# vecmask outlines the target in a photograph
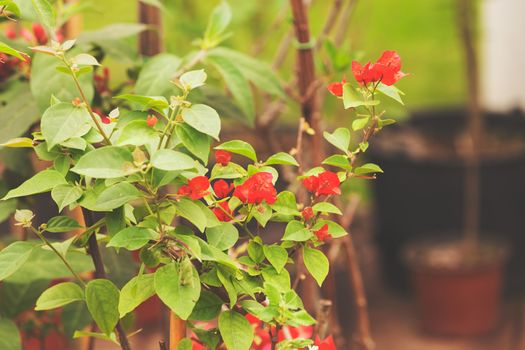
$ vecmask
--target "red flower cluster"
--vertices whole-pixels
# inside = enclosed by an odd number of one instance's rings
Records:
[[[307,221],[311,219],[314,215],[314,213],[312,207],[307,207],[302,210],[301,214],[304,220]]]
[[[18,29],[16,25],[9,25],[5,30],[5,34],[7,38],[14,40],[18,38],[19,36],[29,43],[35,43],[39,45],[45,45],[48,41],[48,37],[46,32],[42,25],[38,23],[32,23],[32,32],[24,28]],[[55,32],[57,42],[61,42],[64,40],[63,35],[60,29]]]
[[[232,220],[233,214],[232,210],[229,207],[229,205],[227,201],[218,203],[218,207],[213,208],[212,211],[220,222],[228,222]]]
[[[328,224],[325,224],[319,229],[315,231],[314,232],[318,240],[322,242],[323,241],[326,239],[331,237],[331,235],[328,231]]]
[[[376,63],[367,62],[363,67],[359,62],[355,61],[352,62],[352,71],[354,76],[358,83],[365,85],[369,83],[381,82],[386,85],[392,85],[408,74],[401,72],[401,59],[396,51],[385,51]]]
[[[272,182],[273,177],[271,173],[265,172],[259,172],[248,178],[243,184],[236,187],[234,191],[233,195],[241,200],[245,204],[259,204],[265,201],[269,204],[273,204],[277,198],[277,192]]]
[[[317,175],[313,175],[308,177],[303,180],[303,184],[308,191],[315,194],[316,196],[325,195],[340,195],[341,193],[339,188],[340,184],[340,181],[336,173],[329,171],[325,171]]]
[[[208,190],[210,186],[210,183],[207,177],[203,176],[198,176],[189,180],[187,185],[181,186],[178,191],[178,195],[187,196],[193,200],[201,199],[202,198],[210,193]]]
[[[256,317],[250,314],[247,314],[246,317],[251,324],[254,329],[255,336],[251,349],[258,350],[271,350],[271,339],[269,335],[268,328],[263,327],[263,323]],[[278,336],[278,342],[282,341],[286,339],[295,339],[300,338],[307,339],[311,337],[313,332],[313,327],[309,326],[303,326],[297,327],[285,326],[279,331]],[[326,348],[328,350],[337,350],[334,348]],[[271,330],[275,331],[274,326]],[[325,348],[321,348],[324,350]]]
[[[332,336],[327,337],[327,338],[322,341],[320,339],[317,335],[314,345],[318,347],[318,350],[336,350],[335,344]]]
[[[146,121],[148,126],[153,127],[155,126],[158,120],[154,115],[148,115]]]
[[[217,163],[218,163],[224,166],[228,165],[228,164],[231,160],[231,155],[229,152],[222,150],[217,150],[215,153],[216,164]]]
[[[328,90],[334,95],[338,97],[341,97],[343,94],[343,87],[346,82],[346,80],[344,77],[341,82],[335,82],[328,85]]]
[[[217,197],[222,199],[228,197],[230,193],[234,190],[234,185],[232,184],[228,184],[226,181],[221,179],[221,180],[216,181],[213,185],[213,189]]]

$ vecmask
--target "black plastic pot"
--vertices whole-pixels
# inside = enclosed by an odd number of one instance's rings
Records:
[[[459,156],[443,156],[464,128],[465,114],[457,110],[415,113],[410,120],[380,133],[371,148],[371,160],[381,165],[386,173],[373,182],[376,210],[376,236],[385,275],[390,284],[405,293],[409,285],[409,275],[402,258],[402,250],[408,243],[427,238],[428,232],[460,232],[463,224],[463,208],[464,164]],[[485,119],[487,129],[493,137],[502,141],[501,149],[483,157],[481,169],[482,194],[481,205],[481,230],[485,235],[507,242],[510,248],[508,265],[506,290],[513,293],[525,290],[525,275],[522,271],[525,264],[525,189],[525,151],[523,147],[514,147],[511,151],[503,146],[511,138],[515,146],[525,142],[525,115],[518,113],[506,115],[488,114]],[[409,145],[408,138],[432,141],[425,147],[434,147],[421,152]]]

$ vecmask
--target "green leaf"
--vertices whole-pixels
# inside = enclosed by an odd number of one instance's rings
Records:
[[[201,291],[201,285],[198,273],[194,266],[188,261],[189,265],[187,269],[181,268],[184,263],[171,263],[160,268],[155,272],[154,283],[156,292],[161,300],[178,316],[185,321],[191,314],[199,298]]]
[[[297,204],[295,194],[289,191],[283,191],[277,195],[277,199],[274,204],[270,205],[273,210],[280,214],[287,215],[301,215],[297,209]]]
[[[177,171],[191,169],[195,168],[196,165],[194,160],[189,156],[183,153],[169,149],[160,149],[154,153],[151,159],[151,165],[156,168],[161,170],[170,171]]]
[[[199,69],[201,70],[194,70],[186,72],[185,73],[181,75],[179,79],[181,84],[183,85],[185,89],[190,90],[191,90],[204,85],[207,78],[207,74],[205,73],[204,69]]]
[[[81,175],[97,178],[116,178],[128,175],[139,170],[133,166],[133,157],[130,151],[124,148],[116,146],[104,146],[106,147],[99,148],[87,153],[80,158],[75,167],[72,168],[71,171]]]
[[[341,168],[341,169],[350,170],[352,167],[349,161],[347,156],[343,155],[336,154],[329,157],[325,159],[321,164],[325,164]]]
[[[244,141],[238,140],[230,140],[214,148],[216,149],[229,151],[229,152],[242,155],[256,162],[257,162],[257,158],[256,153],[254,149],[251,145]]]
[[[53,286],[43,292],[36,302],[35,310],[37,311],[54,309],[71,303],[77,301],[84,300],[84,292],[81,287],[76,284],[72,282],[64,282]]]
[[[49,191],[58,185],[67,184],[65,177],[56,170],[46,169],[27,180],[18,187],[12,190],[10,190],[2,200],[6,200],[10,198],[23,197],[31,195],[45,192]]]
[[[288,223],[286,227],[285,232],[282,238],[283,241],[296,241],[300,242],[309,240],[312,236],[311,231],[306,228],[303,223],[296,220],[293,220]]]
[[[280,152],[278,153],[273,155],[268,158],[264,163],[264,164],[268,165],[281,164],[299,166],[299,165],[295,158],[289,154],[284,152]]]
[[[135,93],[139,95],[150,96],[163,96],[167,98],[174,93],[174,86],[170,81],[175,74],[179,70],[182,60],[173,54],[163,53],[150,58],[142,68],[135,86]]]
[[[209,291],[203,290],[200,295],[200,297],[191,314],[189,318],[190,320],[201,321],[210,321],[216,318],[220,314],[223,303],[222,299],[215,294]]]
[[[222,1],[219,5],[215,7],[210,16],[206,30],[204,36],[205,41],[208,43],[208,47],[212,47],[220,43],[220,39],[224,31],[225,31],[231,20],[232,16],[230,7],[226,1]]]
[[[129,145],[140,146],[158,143],[159,138],[154,128],[149,126],[145,120],[134,120],[129,123],[123,128],[119,137],[115,144],[119,146]]]
[[[361,106],[370,106],[377,105],[381,102],[378,100],[374,100],[364,101],[361,99],[362,97],[357,96],[353,88],[350,84],[345,84],[343,87],[343,103],[345,109],[358,107]]]
[[[0,146],[11,148],[33,148],[33,140],[29,138],[23,137],[21,138],[17,138],[11,139],[4,143],[0,144]]]
[[[322,284],[328,274],[329,270],[329,262],[326,256],[319,250],[304,246],[303,249],[303,257],[305,265],[307,269],[317,282],[320,287]]]
[[[17,327],[13,321],[3,318],[0,321],[0,348],[3,350],[22,350],[20,333]]]
[[[154,274],[144,274],[134,277],[121,289],[118,308],[121,318],[132,311],[141,304],[155,294],[154,281]]]
[[[161,96],[147,96],[128,94],[122,94],[113,98],[119,99],[123,99],[130,102],[135,103],[143,107],[143,110],[147,110],[151,109],[163,114],[165,110],[169,107],[169,105],[165,97]]]
[[[235,311],[229,310],[221,313],[218,320],[219,330],[228,350],[249,350],[254,338],[252,326],[245,317]]]
[[[133,185],[129,183],[125,182],[121,182],[106,189],[101,193],[97,199],[96,204],[97,209],[103,211],[110,211],[114,209],[122,206],[127,203],[140,197],[141,197],[141,192]]]
[[[335,222],[334,222],[330,220],[320,220],[314,225],[313,229],[316,230],[320,229],[320,228],[326,224],[328,225],[328,230],[331,235],[333,238],[337,238],[342,237],[348,234],[344,228]]]
[[[124,229],[119,232],[114,236],[111,239],[107,245],[109,247],[121,247],[130,250],[136,250],[141,248],[151,240],[158,238],[158,233],[150,229],[136,226],[132,226]]]
[[[183,338],[177,345],[177,350],[192,350],[193,346],[192,340],[189,338]]]
[[[181,198],[180,201],[175,203],[177,214],[181,216],[186,219],[192,223],[198,228],[200,232],[203,232],[207,225],[207,220],[206,216],[203,212],[199,206],[192,201],[186,198]]]
[[[350,131],[346,128],[338,128],[331,134],[325,131],[323,134],[325,139],[334,146],[347,154],[349,148],[351,135]]]
[[[264,245],[263,248],[264,254],[268,260],[278,273],[282,271],[286,264],[288,260],[288,254],[286,249],[278,245]]]
[[[81,303],[75,303],[67,305],[64,307],[61,313],[61,321],[64,328],[64,332],[67,337],[72,338],[76,330],[83,329],[87,326],[93,321],[85,303],[83,302]]]
[[[11,244],[2,250],[0,252],[0,282],[10,276],[22,266],[28,259],[33,251],[34,245],[31,243],[23,241],[19,241]]]
[[[355,132],[356,131],[360,130],[367,126],[368,123],[370,118],[369,116],[365,117],[356,119],[352,122],[352,128]]]
[[[400,95],[404,95],[404,93],[396,87],[393,85],[390,86],[380,83],[378,87],[377,88],[378,91],[400,103],[401,105],[405,105]]]
[[[119,320],[119,313],[118,309],[119,301],[119,291],[115,285],[110,281],[106,279],[97,279],[89,282],[86,287],[85,296],[87,307],[94,320],[102,332],[109,336],[112,332]]]
[[[237,67],[247,79],[260,89],[275,96],[278,96],[283,99],[285,95],[278,77],[276,75],[270,66],[266,63],[249,56],[237,51],[222,47],[218,47],[211,50],[206,57],[220,57],[235,63]]]
[[[65,216],[57,216],[52,218],[47,222],[45,230],[49,232],[57,233],[58,232],[67,232],[71,231],[76,230],[82,227],[77,221],[69,217]]]
[[[41,117],[36,106],[35,100],[29,88],[29,84],[16,80],[12,81],[4,82],[5,88],[1,95],[3,103],[0,107],[0,125],[3,125],[0,129],[0,142],[5,142],[15,137],[24,135],[29,128]]]
[[[37,13],[40,22],[49,30],[53,30],[56,26],[56,15],[54,9],[50,3],[46,0],[31,0],[36,13]]]
[[[253,96],[248,81],[233,61],[218,56],[206,57],[206,62],[211,63],[213,66],[221,75],[236,102],[245,115],[251,125],[253,124],[255,117],[255,109],[253,101]]]
[[[10,14],[17,16],[15,17],[19,17],[21,16],[21,12],[19,7],[14,0],[2,0],[0,3],[1,6],[5,6],[4,11],[7,12],[12,13]]]
[[[339,208],[332,204],[328,202],[321,202],[314,205],[313,205],[312,209],[316,212],[329,213],[337,214],[338,215],[342,215],[342,213]]]
[[[247,171],[241,166],[235,163],[231,162],[227,164],[229,165],[223,166],[220,164],[215,164],[212,170],[210,180],[219,179],[232,179],[241,178],[247,175]]]
[[[85,337],[94,338],[112,342],[118,346],[120,344],[119,343],[116,336],[114,332],[112,332],[109,334],[99,333],[97,332],[79,331],[78,330],[74,332],[73,339],[75,339]]]
[[[368,163],[356,168],[354,171],[355,174],[359,174],[374,173],[378,172],[382,173],[383,171],[378,165],[371,163]]]
[[[0,53],[4,53],[8,55],[16,57],[21,60],[24,61],[26,61],[26,57],[19,51],[11,47],[5,43],[0,41]]]
[[[205,165],[207,164],[211,147],[211,139],[209,136],[199,132],[190,126],[184,123],[176,125],[175,130],[177,136],[181,141],[185,148],[189,150],[193,154],[201,160],[202,160]]]
[[[217,226],[206,229],[206,235],[208,243],[223,251],[228,249],[232,247],[237,241],[239,237],[238,229],[231,223],[224,222]]]
[[[183,109],[181,114],[184,121],[196,130],[201,132],[212,137],[217,140],[219,140],[219,135],[221,126],[219,116],[215,109],[203,104],[195,104],[188,108]]]
[[[76,64],[80,66],[100,66],[100,64],[97,60],[96,58],[91,55],[85,53],[81,53],[71,58],[72,63]]]

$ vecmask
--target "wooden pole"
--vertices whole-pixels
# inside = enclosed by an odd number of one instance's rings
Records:
[[[162,34],[162,18],[160,8],[138,1],[138,15],[140,23],[150,26],[150,28],[144,31],[139,34],[139,51],[142,55],[149,56],[153,56],[162,52],[164,49]]]
[[[186,322],[178,317],[176,314],[170,311],[170,331],[169,350],[177,350],[177,346],[181,340],[185,338],[187,329]]]

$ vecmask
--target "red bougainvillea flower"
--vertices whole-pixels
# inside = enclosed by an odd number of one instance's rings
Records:
[[[328,85],[328,90],[334,95],[338,97],[341,97],[343,94],[343,87],[346,82],[346,80],[344,77],[341,82],[335,82]]]
[[[318,347],[318,350],[336,350],[336,349],[332,335],[328,337],[322,341],[320,339],[317,335],[314,345]]]
[[[318,240],[322,242],[323,241],[327,238],[330,238],[331,236],[331,235],[328,231],[328,224],[325,224],[319,229],[315,231],[314,232]]]
[[[111,119],[107,116],[106,115],[102,115],[100,118],[102,122],[102,123],[106,124],[110,124],[111,123]]]
[[[95,74],[94,77],[94,83],[96,91],[101,95],[106,94],[110,92],[109,86],[110,72],[108,67],[104,67],[102,70],[102,74]]]
[[[41,24],[37,23],[33,23],[32,25],[32,29],[34,37],[35,37],[36,41],[39,45],[43,45],[47,43],[48,39],[48,37],[45,30]]]
[[[233,184],[229,184],[224,180],[220,180],[216,181],[213,185],[213,189],[218,198],[224,198],[228,197],[230,193],[234,190],[234,186]]]
[[[231,155],[229,152],[222,150],[218,150],[215,152],[215,156],[216,162],[224,166],[228,165],[231,159]]]
[[[217,204],[221,207],[216,207],[212,209],[212,211],[220,222],[228,222],[232,220],[233,214],[233,213],[229,207],[228,202],[221,202]]]
[[[237,186],[234,191],[233,195],[241,200],[245,204],[259,204],[265,201],[269,204],[273,204],[276,200],[277,192],[272,182],[273,177],[271,173],[265,172],[260,172],[253,175],[249,178],[241,185]]]
[[[155,126],[158,120],[154,115],[148,115],[146,121],[148,126],[153,127]]]
[[[307,221],[311,219],[314,215],[314,213],[312,207],[307,207],[302,210],[301,214],[304,220]]]
[[[271,339],[269,335],[269,327],[262,327],[265,325],[258,318],[250,314],[246,314],[246,318],[250,323],[254,330],[255,337],[251,349],[258,350],[271,350],[272,344]],[[279,331],[278,336],[278,342],[282,341],[286,339],[294,339],[301,338],[306,339],[312,337],[313,327],[309,326],[305,326],[295,327],[285,326]],[[272,327],[272,331],[275,332],[275,327]]]
[[[340,184],[340,181],[336,173],[329,171],[325,171],[317,175],[313,175],[308,177],[303,180],[303,184],[308,191],[315,194],[316,196],[325,195],[340,195],[341,193],[339,188]]]
[[[198,176],[189,180],[187,185],[184,185],[179,188],[178,193],[180,195],[189,197],[193,200],[201,199],[202,198],[210,193],[208,190],[210,186],[210,183],[208,178],[204,176]]]
[[[352,64],[352,72],[357,82],[364,85],[381,81],[384,84],[389,86],[395,84],[400,79],[407,75],[401,71],[401,59],[396,51],[384,51],[380,58],[373,65],[370,61],[363,66],[358,62],[353,60]]]

